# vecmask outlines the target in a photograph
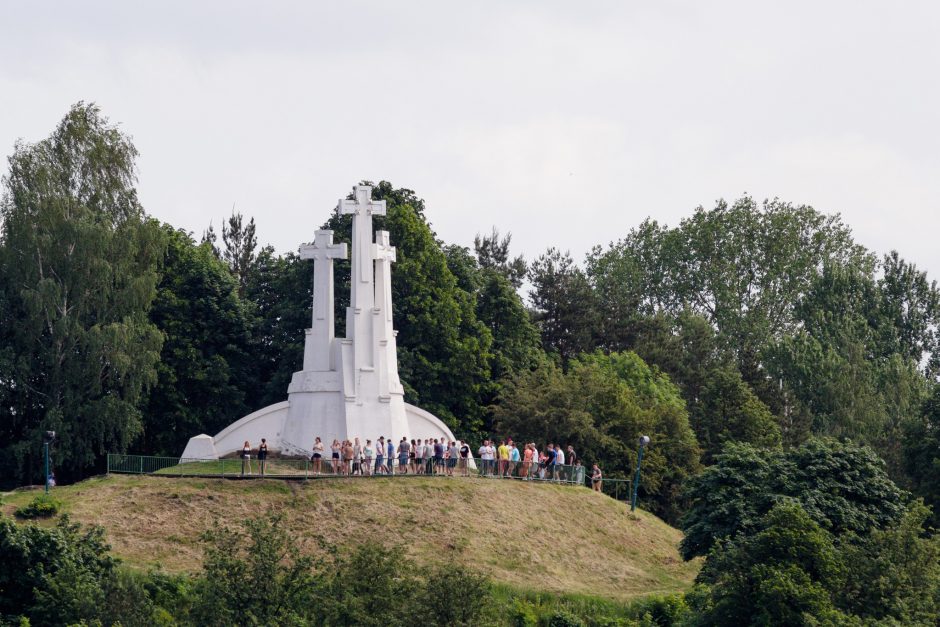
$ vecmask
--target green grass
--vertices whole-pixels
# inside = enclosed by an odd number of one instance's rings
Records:
[[[624,504],[581,487],[472,478],[417,477],[358,479],[333,478],[314,481],[241,480],[113,475],[54,489],[56,497],[74,520],[103,525],[114,552],[130,567],[143,570],[159,568],[172,573],[193,572],[201,567],[200,533],[215,526],[263,514],[280,514],[305,553],[322,554],[322,542],[344,549],[369,540],[400,547],[420,564],[443,563],[486,571],[494,582],[525,594],[554,593],[572,595],[571,604],[582,596],[619,603],[650,594],[671,594],[689,589],[700,564],[682,562],[676,547],[682,534],[650,514],[639,511],[632,516]],[[8,515],[37,495],[35,490],[7,494],[0,509]]]

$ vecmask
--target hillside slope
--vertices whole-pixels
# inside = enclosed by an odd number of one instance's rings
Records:
[[[132,566],[142,568],[158,567],[171,572],[196,571],[201,563],[200,532],[222,522],[231,522],[269,512],[280,513],[306,552],[319,552],[318,537],[342,547],[372,539],[389,546],[405,544],[407,552],[421,563],[443,562],[488,572],[495,581],[527,589],[582,593],[616,599],[687,590],[698,569],[698,563],[683,563],[676,549],[681,533],[645,511],[631,517],[625,505],[581,487],[467,478],[328,479],[306,482],[259,480],[186,479],[111,475],[54,490],[74,521],[103,525],[114,553]],[[5,497],[2,511],[8,514],[37,494],[26,490]]]

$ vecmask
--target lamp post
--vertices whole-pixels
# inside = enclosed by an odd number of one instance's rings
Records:
[[[636,507],[642,462],[644,450],[650,443],[650,438],[644,435],[639,437],[638,442],[638,456],[637,467],[634,480],[633,491],[631,503],[631,512],[635,511]]]
[[[56,436],[55,431],[46,431],[44,437],[44,454],[45,476],[45,492],[48,494],[50,487],[50,470],[49,451],[51,443],[54,441]]]

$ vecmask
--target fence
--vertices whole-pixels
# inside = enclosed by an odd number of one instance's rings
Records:
[[[107,454],[107,473],[148,474],[164,476],[251,478],[317,479],[322,478],[423,477],[473,476],[494,479],[549,482],[579,485],[589,484],[590,476],[584,466],[527,464],[523,462],[501,462],[494,460],[475,460],[477,468],[472,468],[463,460],[434,459],[417,461],[413,460],[401,466],[396,459],[383,459],[382,465],[375,459],[346,461],[327,458],[319,460],[269,458],[263,463],[255,458],[248,460],[237,458],[213,459],[194,459],[115,454]],[[611,480],[613,485],[627,480]],[[603,491],[608,494],[607,479]]]

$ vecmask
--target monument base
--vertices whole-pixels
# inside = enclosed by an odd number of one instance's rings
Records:
[[[286,442],[281,437],[289,410],[289,400],[263,408],[242,418],[225,428],[213,437],[204,434],[191,438],[180,459],[216,459],[241,450],[246,440],[255,451],[262,437],[269,443],[269,451],[290,455],[310,457],[313,437],[307,442]],[[397,445],[401,438],[442,439],[449,441],[457,441],[452,432],[442,420],[425,410],[404,402],[407,433],[365,433],[348,435],[349,440],[357,436],[364,445],[366,439],[376,440],[380,436],[385,436]],[[320,436],[328,452],[332,437],[328,439],[325,430]],[[333,431],[338,432],[338,426]]]

